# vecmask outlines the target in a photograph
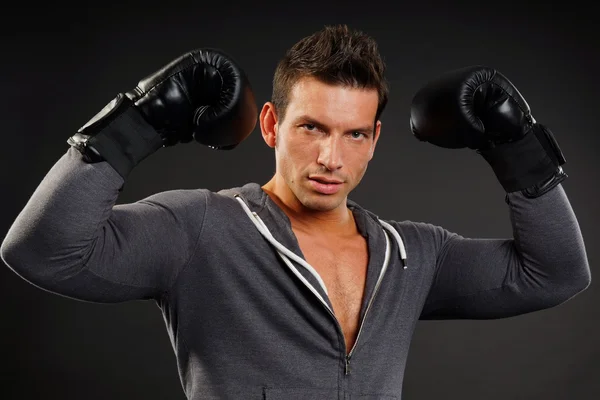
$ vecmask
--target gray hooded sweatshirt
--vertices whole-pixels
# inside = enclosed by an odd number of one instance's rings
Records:
[[[131,204],[115,205],[124,181],[107,163],[85,164],[76,150],[69,148],[44,178],[8,232],[1,249],[2,259],[15,273],[37,287],[70,298],[91,302],[114,303],[140,299],[155,301],[163,315],[176,356],[182,386],[188,399],[265,399],[269,400],[350,399],[400,399],[407,356],[415,324],[420,319],[487,319],[513,316],[559,305],[586,288],[590,282],[590,270],[578,223],[561,184],[539,198],[529,199],[516,192],[506,196],[515,238],[495,239],[466,238],[433,224],[382,219],[348,199],[347,204],[368,244],[369,260],[357,342],[349,353],[322,279],[305,260],[287,216],[255,182],[216,193],[205,189],[164,191]]]

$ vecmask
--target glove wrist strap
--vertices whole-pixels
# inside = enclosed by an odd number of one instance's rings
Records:
[[[536,123],[528,134],[520,140],[477,151],[490,165],[499,181],[507,193],[521,191],[529,197],[538,197],[552,188],[565,179],[567,175],[563,172],[561,166],[565,163],[565,159],[551,131],[544,126]]]
[[[133,106],[133,102],[123,94],[119,94],[93,118],[74,135],[68,139],[67,143],[82,153],[84,162],[92,163],[106,161],[125,179],[137,164],[163,146],[163,139]]]

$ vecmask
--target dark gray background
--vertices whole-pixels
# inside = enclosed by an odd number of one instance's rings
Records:
[[[105,105],[116,93],[132,88],[138,80],[184,52],[199,47],[218,47],[232,54],[246,70],[254,86],[259,106],[270,99],[272,73],[279,58],[294,42],[328,24],[344,23],[375,36],[387,63],[391,94],[376,154],[365,177],[351,198],[385,218],[431,222],[470,237],[510,237],[511,229],[502,190],[485,161],[469,150],[445,150],[416,141],[409,132],[408,117],[411,97],[423,83],[445,71],[472,64],[485,64],[497,68],[516,85],[532,107],[534,118],[552,128],[568,161],[564,168],[571,177],[563,184],[581,225],[593,273],[598,255],[598,77],[599,70],[596,11],[571,1],[551,5],[527,5],[523,2],[465,3],[460,6],[420,1],[382,6],[373,1],[335,5],[301,3],[166,2],[154,7],[150,1],[126,6],[53,6],[3,9],[2,23],[1,172],[3,211],[0,215],[0,239],[51,166],[67,149],[66,139]],[[184,399],[173,354],[159,310],[152,302],[132,302],[112,306],[80,302],[47,293],[21,280],[7,268],[0,268],[2,315],[0,366],[0,399]],[[409,357],[404,390],[405,399],[600,399],[599,294],[595,283],[585,292],[560,307],[504,320],[419,322]],[[171,189],[204,187],[216,190],[253,181],[264,183],[274,171],[273,151],[264,144],[258,126],[249,139],[232,152],[216,152],[194,143],[161,150],[134,170],[118,203],[132,202],[157,192]]]

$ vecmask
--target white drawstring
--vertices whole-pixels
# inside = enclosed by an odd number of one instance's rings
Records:
[[[259,231],[277,250],[283,260],[293,272],[322,302],[324,304],[331,310],[327,303],[320,294],[304,277],[289,260],[288,256],[305,268],[315,277],[326,294],[328,295],[328,292],[324,282],[316,270],[312,266],[285,247],[274,238],[264,223],[256,213],[251,211],[244,201],[237,194],[233,196],[239,201],[247,215],[249,216]]]
[[[306,261],[288,249],[275,239],[267,227],[257,213],[251,211],[239,194],[233,195],[239,202],[246,213],[262,235],[276,248],[279,255],[292,271],[320,300],[331,312],[331,308],[316,289],[306,279],[291,262],[289,258],[295,261],[309,271],[317,280],[324,292],[328,295],[328,292],[324,282],[318,272]],[[389,238],[386,230],[388,230],[394,237],[399,246],[404,270],[407,268],[406,258],[406,251],[402,239],[396,230],[389,224],[384,221],[378,220],[384,229],[383,231],[386,239],[386,245],[385,258],[381,273],[376,286],[378,286],[388,266],[391,253],[390,248]]]
[[[380,219],[378,219],[381,225],[389,231],[394,237],[398,245],[400,250],[403,267],[405,269],[407,269],[407,256],[404,244],[400,236],[396,230],[388,223]]]

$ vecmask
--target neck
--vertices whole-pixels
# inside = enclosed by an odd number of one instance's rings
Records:
[[[286,185],[287,190],[284,190],[276,184],[276,179],[274,176],[269,182],[261,187],[269,196],[282,210],[288,217],[294,230],[297,230],[314,235],[342,235],[355,234],[357,230],[355,223],[353,214],[344,201],[336,208],[329,210],[316,210],[308,208],[302,204]]]

